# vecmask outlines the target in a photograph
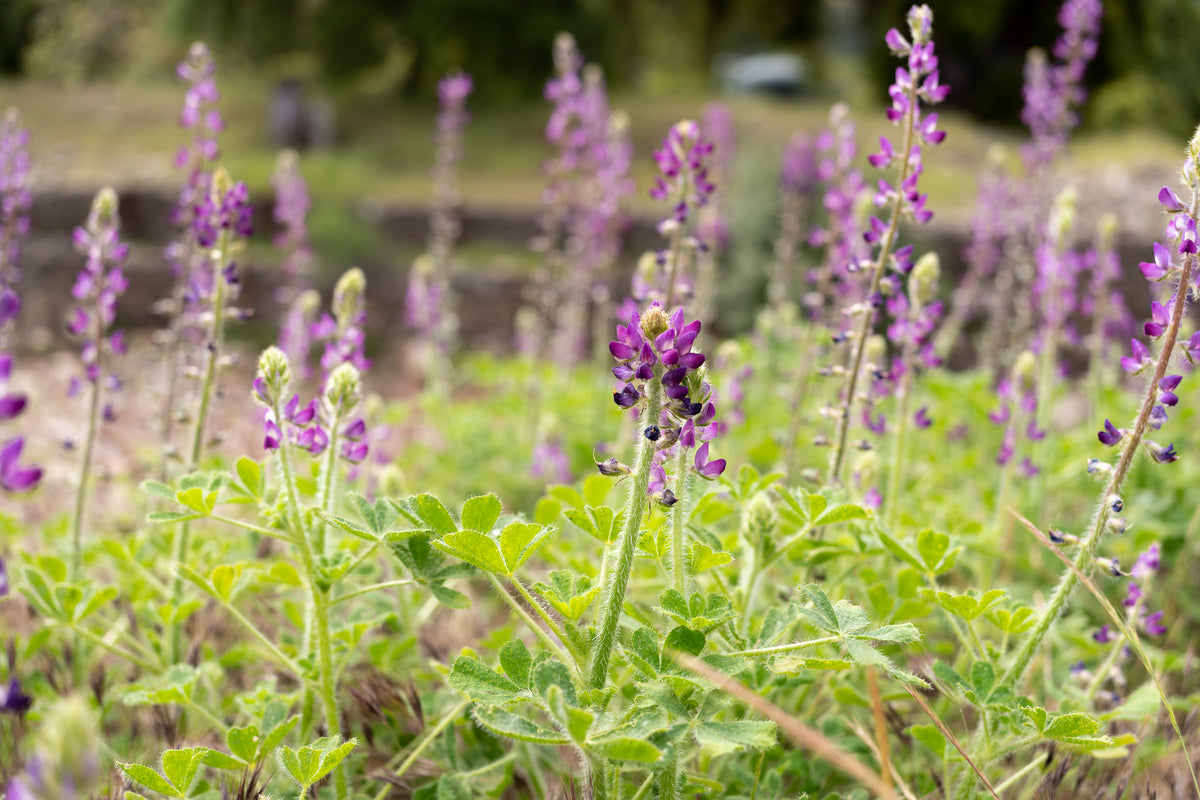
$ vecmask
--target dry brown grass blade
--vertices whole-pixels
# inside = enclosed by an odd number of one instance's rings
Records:
[[[848,728],[860,739],[870,754],[878,759],[878,748],[873,734],[861,724],[855,721],[848,721]],[[919,800],[912,789],[906,785],[893,761],[890,765],[890,773],[893,784],[907,800]]]
[[[728,676],[724,675],[698,659],[682,653],[675,653],[674,657],[681,665],[704,678],[756,711],[774,722],[799,745],[865,786],[874,793],[889,800],[898,800],[894,790],[879,774],[817,730],[799,721],[780,708]]]
[[[881,774],[884,781],[888,786],[892,787],[891,774],[891,756],[889,744],[887,737],[887,729],[882,700],[874,668],[867,667],[866,674],[871,704],[877,747],[877,753],[881,768]]]
[[[905,683],[905,688],[946,739],[955,747],[975,773],[992,796],[998,800],[999,797],[993,786],[976,763],[971,758],[961,744],[941,719],[928,704],[918,691]]]

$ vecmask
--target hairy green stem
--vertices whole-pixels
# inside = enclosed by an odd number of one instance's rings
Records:
[[[847,438],[859,375],[868,338],[870,334],[874,313],[873,309],[869,307],[862,312],[862,320],[853,343],[854,353],[851,365],[847,375],[843,403],[838,419],[834,447],[830,461],[829,481],[839,485],[841,471],[844,461]],[[866,295],[868,299],[876,295],[885,272],[899,226],[903,205],[902,199],[896,198],[888,226],[882,237],[879,253],[872,267],[871,282]],[[900,173],[895,186],[903,186],[910,172],[910,159],[907,154],[911,153],[915,119],[914,111],[918,105],[916,81],[909,89],[909,112],[905,114],[903,146],[897,151],[902,154]]]
[[[606,685],[609,662],[616,643],[616,635],[633,564],[635,551],[648,501],[647,492],[652,469],[656,443],[643,435],[640,441],[628,495],[623,528],[617,546],[617,557],[605,577],[598,628],[593,647],[589,678],[591,688],[601,689]],[[662,401],[662,363],[655,365],[653,377],[647,383],[647,404],[642,419],[654,425],[660,416]]]
[[[905,462],[908,430],[909,426],[909,412],[913,370],[913,342],[906,342],[903,348],[901,380],[897,392],[898,411],[897,428],[894,438],[894,448],[890,470],[887,493],[884,499],[885,507],[885,525],[888,530],[894,530],[898,517]],[[911,330],[921,307],[915,300],[911,304],[909,330]]]
[[[500,596],[513,611],[549,650],[553,653],[565,664],[577,672],[576,663],[564,647],[554,640],[546,631],[508,592],[495,576],[490,572],[485,574],[489,581]],[[557,628],[553,628],[556,636],[560,633]],[[533,607],[537,607],[535,602]]]
[[[88,487],[94,447],[100,422],[101,394],[100,378],[94,381],[85,381],[91,385],[87,430],[81,458],[71,526],[72,556],[71,579],[78,584],[82,579],[82,535],[88,492]],[[98,343],[102,334],[102,329],[92,332]],[[98,321],[100,314],[94,314]]]
[[[773,655],[795,651],[801,649],[839,642],[843,638],[839,635],[835,635],[811,640],[767,647],[728,652],[725,655],[747,657]]]
[[[1151,412],[1158,401],[1158,385],[1165,375],[1173,355],[1187,301],[1188,292],[1184,289],[1177,292],[1170,319],[1152,377],[1148,382],[1142,405],[1132,430],[1124,437],[1125,445],[1104,489],[1100,495],[1089,532],[1080,541],[1077,555],[1073,563],[1076,569],[1065,571],[1051,598],[1038,617],[1037,621],[1004,677],[1002,685],[1014,686],[1022,679],[1035,654],[1064,608],[1078,582],[1077,571],[1084,572],[1090,568],[1111,515],[1109,498],[1120,494],[1129,470],[1145,435]],[[1179,283],[1180,287],[1189,287],[1197,256],[1191,254],[1185,260]]]
[[[329,440],[321,470],[318,497],[318,506],[325,514],[332,514],[334,510],[336,489],[338,480],[337,472],[338,440],[343,418],[343,405],[339,402],[328,430]],[[326,537],[327,527],[323,520],[317,519],[313,521],[314,535],[314,552],[318,558],[328,556]]]
[[[672,583],[675,589],[686,598],[687,581],[685,520],[687,501],[691,483],[687,460],[688,449],[679,443],[675,467],[676,481],[676,502],[671,511],[672,523],[672,535],[670,551]]]

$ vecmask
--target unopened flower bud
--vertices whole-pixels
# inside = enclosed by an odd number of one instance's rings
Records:
[[[333,298],[333,311],[339,322],[351,320],[360,309],[366,286],[365,276],[360,268],[354,267],[346,272],[339,280],[335,287]]]
[[[1087,468],[1088,473],[1102,476],[1106,476],[1111,474],[1113,470],[1113,465],[1095,458],[1089,458]]]
[[[1078,537],[1050,527],[1048,534],[1050,541],[1055,544],[1066,545],[1075,545],[1079,541]]]
[[[1113,513],[1119,513],[1124,509],[1123,501],[1118,495],[1109,495],[1106,501],[1107,504]]]
[[[1032,387],[1037,370],[1037,357],[1030,351],[1025,349],[1017,358],[1012,369],[1013,380],[1020,392],[1024,393]]]
[[[856,475],[860,485],[867,486],[874,484],[878,474],[879,462],[878,455],[872,450],[864,450],[856,457],[853,467],[853,471]]]
[[[760,491],[751,497],[747,504],[743,513],[742,526],[742,531],[744,539],[753,546],[760,542],[768,540],[772,535],[778,522],[778,514],[768,492]]]
[[[1108,520],[1105,527],[1111,532],[1118,535],[1123,534],[1129,530],[1129,522],[1126,518],[1120,517],[1113,517]]]
[[[330,375],[325,394],[325,400],[332,408],[340,408],[343,414],[349,413],[359,403],[361,378],[358,369],[349,363],[342,363]]]
[[[926,306],[936,297],[938,283],[940,276],[940,261],[936,252],[930,252],[925,254],[918,260],[909,276],[908,285],[908,294],[911,301],[918,306]]]
[[[605,476],[612,477],[619,475],[627,475],[631,474],[631,469],[626,465],[620,462],[615,457],[611,457],[603,462],[594,462],[600,474]]]
[[[865,359],[868,364],[881,365],[886,363],[887,345],[886,338],[880,335],[873,335],[866,341],[864,353]]]
[[[1078,194],[1074,187],[1068,186],[1060,191],[1056,197],[1052,209],[1049,222],[1049,229],[1052,240],[1064,246],[1070,236],[1075,220]]]
[[[668,330],[670,326],[670,319],[666,311],[657,303],[653,303],[643,312],[640,318],[640,326],[643,334],[651,343],[661,334]]]
[[[255,381],[255,390],[261,401],[269,404],[286,392],[290,383],[290,367],[287,355],[277,347],[272,344],[260,355],[258,373],[263,391],[260,392],[260,381]]]
[[[1096,559],[1096,564],[1107,573],[1113,577],[1120,577],[1128,574],[1121,571],[1120,566],[1119,559],[1115,557],[1111,558],[1100,557]]]
[[[95,230],[102,226],[111,226],[118,212],[118,198],[116,192],[110,187],[106,187],[100,190],[94,199],[89,218],[88,225],[89,229]]]

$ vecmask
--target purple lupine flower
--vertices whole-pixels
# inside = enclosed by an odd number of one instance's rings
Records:
[[[215,64],[210,50],[205,44],[197,42],[190,47],[187,59],[176,66],[176,76],[189,84],[180,118],[180,125],[192,134],[190,142],[179,149],[175,159],[175,166],[186,171],[186,179],[171,215],[171,222],[183,230],[181,239],[167,246],[166,257],[175,276],[186,285],[193,279],[192,272],[207,272],[199,253],[193,248],[194,236],[193,227],[198,209],[209,197],[213,171],[219,156],[218,135],[225,127],[217,106],[220,96],[215,79]],[[195,304],[200,298],[189,292],[184,298]]]
[[[27,491],[35,487],[42,477],[43,469],[37,466],[22,466],[19,461],[24,444],[24,437],[17,436],[0,445],[0,488],[11,493]]]
[[[0,598],[7,596],[10,591],[10,585],[5,561],[2,554],[0,554]]]
[[[1098,434],[1099,441],[1106,446],[1115,446],[1123,437],[1126,431],[1116,428],[1109,419],[1105,419],[1105,429]]]
[[[555,151],[542,167],[548,182],[542,194],[544,209],[539,218],[539,233],[532,245],[545,256],[552,285],[546,285],[541,301],[546,330],[551,331],[548,356],[560,364],[579,360],[586,349],[588,337],[586,326],[588,305],[595,299],[606,300],[612,265],[620,250],[621,203],[634,189],[628,174],[632,157],[627,118],[611,111],[603,71],[595,64],[586,64],[572,36],[561,32],[554,40],[555,75],[546,84],[544,96],[553,105],[545,130],[545,138]]]
[[[1139,620],[1147,635],[1152,636],[1161,636],[1167,632],[1167,628],[1160,623],[1164,615],[1164,610],[1160,610],[1144,616]]]
[[[666,398],[657,423],[644,427],[643,436],[656,442],[655,467],[663,472],[663,486],[666,479],[662,464],[680,448],[688,450],[699,445],[694,462],[695,470],[705,479],[714,479],[726,468],[725,459],[708,459],[708,443],[717,433],[716,410],[711,386],[703,380],[699,369],[705,362],[704,355],[693,350],[701,327],[699,319],[688,323],[681,307],[668,316],[658,303],[654,302],[640,315],[633,311],[628,325],[617,325],[617,337],[608,348],[618,362],[612,373],[623,385],[614,390],[614,402],[623,409],[643,409],[647,382],[660,380]]]
[[[0,685],[0,714],[8,714],[23,715],[32,707],[33,698],[25,692],[17,678],[13,677],[6,686]]]
[[[539,440],[533,447],[530,472],[531,477],[554,483],[566,484],[571,481],[571,473],[569,459],[563,448],[561,441],[556,437]]]
[[[1082,81],[1087,66],[1096,53],[1102,9],[1100,0],[1066,0],[1060,9],[1058,20],[1064,31],[1051,51],[1057,62],[1051,66],[1041,51],[1032,51],[1026,63],[1025,105],[1020,118],[1030,128],[1031,140],[1023,150],[1023,155],[1032,172],[1043,169],[1052,163],[1065,144],[1070,132],[1079,123],[1077,109],[1086,97]]]
[[[409,275],[406,297],[405,323],[417,331],[432,354],[427,363],[428,377],[432,379],[437,375],[438,362],[450,355],[457,332],[457,320],[450,308],[449,281],[454,247],[461,231],[460,213],[461,197],[458,185],[458,163],[462,155],[462,133],[470,117],[465,108],[467,98],[473,89],[473,80],[468,74],[455,70],[442,78],[438,85],[439,110],[435,125],[436,152],[433,173],[433,192],[428,253],[417,259]]]
[[[275,204],[272,216],[280,228],[273,241],[275,246],[282,254],[281,270],[285,287],[290,287],[308,271],[312,257],[307,226],[307,216],[311,205],[307,184],[299,168],[299,157],[294,150],[284,150],[279,154],[275,171],[271,177],[271,184],[275,191]]]
[[[1093,640],[1100,644],[1105,644],[1114,640],[1116,636],[1110,629],[1108,625],[1104,623],[1101,628],[1094,632],[1092,635]]]
[[[120,241],[120,226],[117,195],[110,189],[104,189],[96,197],[85,226],[76,228],[74,232],[74,242],[77,250],[86,255],[86,261],[76,280],[72,293],[79,303],[68,326],[69,332],[81,339],[81,352],[85,380],[98,386],[101,376],[104,353],[121,353],[125,348],[119,331],[110,333],[116,314],[117,300],[128,286],[121,265],[128,253],[128,245]]]
[[[366,284],[365,277],[360,268],[353,268],[344,274],[335,287],[332,304],[333,316],[325,315],[312,328],[313,338],[325,341],[325,348],[321,359],[323,391],[333,370],[342,364],[351,364],[362,373],[370,369],[370,362],[365,355],[365,325],[366,319],[365,296]]]
[[[193,228],[197,243],[203,248],[210,248],[214,246],[222,232],[227,232],[234,237],[244,239],[252,235],[252,220],[253,208],[250,204],[248,190],[244,182],[239,181],[231,185],[222,195],[219,187],[214,183],[214,191],[207,194],[198,201],[194,209]],[[227,282],[236,283],[227,276]]]
[[[1128,356],[1120,358],[1120,363],[1123,370],[1132,375],[1138,374],[1153,365],[1154,361],[1149,350],[1143,343],[1133,338],[1131,342],[1132,356]]]
[[[929,417],[926,406],[921,406],[914,415],[914,424],[919,429],[928,429],[932,424],[932,419]]]
[[[30,160],[28,152],[28,131],[22,127],[20,115],[16,109],[8,109],[0,120],[0,297],[4,296],[19,279],[20,243],[29,230],[29,211],[32,200],[29,184]],[[0,330],[4,326],[3,312],[0,310]],[[0,347],[4,343],[0,337]]]

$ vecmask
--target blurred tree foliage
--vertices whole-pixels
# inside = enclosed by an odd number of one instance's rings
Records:
[[[1142,125],[1164,128],[1185,136],[1200,122],[1200,50],[1190,40],[1200,28],[1200,4],[1192,0],[1104,0],[1100,45],[1096,60],[1089,66],[1085,81],[1090,93],[1084,121],[1100,127]],[[1021,91],[1026,53],[1034,46],[1049,52],[1062,31],[1056,17],[1061,3],[1038,0],[974,0],[968,3],[930,1],[935,17],[935,38],[943,81],[952,87],[949,103],[984,121],[1016,124],[1023,102]],[[888,28],[901,24],[911,0],[862,0],[862,20],[870,41],[880,41]],[[866,55],[875,84],[889,84],[897,62],[884,48],[868,47]]]
[[[612,85],[634,83],[651,92],[703,85],[716,53],[805,48],[819,80],[824,53],[864,58],[873,86],[888,84],[896,63],[879,43],[887,28],[901,24],[911,0],[825,0],[808,2],[765,0],[293,0],[0,0],[0,71],[60,80],[84,80],[142,71],[161,72],[195,38],[210,40],[227,67],[253,69],[270,78],[288,75],[388,92],[430,93],[438,77],[455,65],[474,75],[480,104],[538,95],[550,70],[551,41],[558,30],[572,31],[589,59],[602,63]],[[1200,27],[1200,3],[1195,0],[1106,0],[1100,54],[1086,76],[1093,95],[1084,114],[1092,124],[1147,124],[1186,133],[1200,117],[1200,51],[1189,40]],[[1057,0],[929,0],[935,13],[936,38],[944,80],[953,87],[949,102],[983,120],[1014,124],[1021,107],[1022,70],[1029,47],[1050,48],[1059,34]]]

